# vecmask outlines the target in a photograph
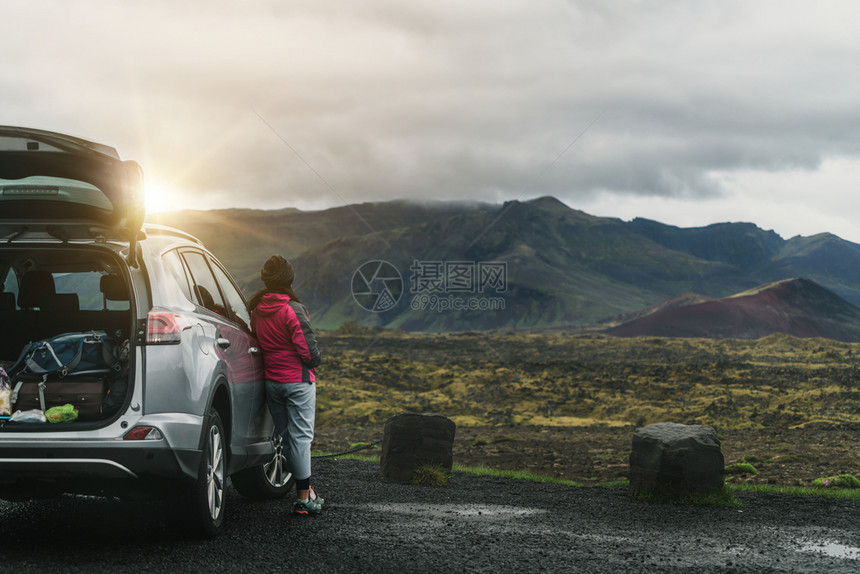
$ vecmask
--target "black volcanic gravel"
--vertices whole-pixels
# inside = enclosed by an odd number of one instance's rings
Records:
[[[182,537],[165,521],[159,504],[118,502],[96,498],[68,496],[53,500],[13,504],[0,501],[0,562],[5,572],[237,572],[601,572],[860,572],[860,503],[808,497],[739,493],[744,509],[657,505],[631,500],[622,488],[577,488],[455,473],[448,488],[397,484],[378,476],[378,464],[334,459],[315,461],[315,486],[328,501],[322,516],[292,517],[289,501],[248,502],[230,490],[225,531],[214,541],[197,541]]]

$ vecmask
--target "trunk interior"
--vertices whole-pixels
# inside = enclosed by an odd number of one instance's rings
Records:
[[[129,342],[133,327],[129,282],[122,259],[105,246],[76,247],[66,244],[52,247],[0,247],[0,366],[9,371],[11,389],[17,388],[10,414],[20,411],[44,410],[67,404],[73,405],[78,415],[74,421],[62,423],[68,428],[99,424],[111,418],[120,411],[129,393]],[[78,365],[47,374],[29,368],[19,360],[33,350],[34,344],[67,333],[94,333],[105,332],[95,343],[90,335],[84,345],[84,357]],[[6,428],[59,430],[59,424],[24,422],[0,414],[0,422]],[[40,351],[43,356],[61,347],[54,345],[48,351],[44,346]],[[59,362],[65,362],[69,354],[58,356]]]

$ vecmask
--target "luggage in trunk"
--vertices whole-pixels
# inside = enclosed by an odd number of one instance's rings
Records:
[[[13,398],[15,410],[25,411],[35,409],[46,411],[51,408],[71,404],[78,412],[78,419],[85,421],[97,420],[113,414],[118,410],[109,402],[108,414],[104,412],[103,402],[109,389],[117,378],[128,376],[120,361],[115,343],[104,331],[64,333],[47,339],[31,342],[24,346],[18,360],[11,369],[14,383]]]
[[[32,409],[46,410],[52,407],[72,404],[78,411],[78,420],[96,420],[102,417],[102,402],[107,389],[106,376],[102,375],[90,376],[84,375],[63,379],[49,378],[45,381],[39,380],[22,381],[17,391],[17,400],[14,405],[14,409],[24,411]],[[43,384],[44,405],[40,396],[39,387]]]

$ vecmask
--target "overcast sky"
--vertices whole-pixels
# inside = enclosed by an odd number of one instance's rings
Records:
[[[115,146],[123,157],[140,161],[157,206],[179,208],[253,207],[318,209],[356,202],[404,198],[507,200],[550,195],[589,213],[630,219],[638,215],[685,227],[725,221],[750,221],[787,237],[828,231],[860,243],[860,63],[859,4],[855,2],[711,1],[367,0],[363,1],[77,0],[4,0],[0,12],[0,50],[3,66],[0,95],[0,123],[57,130]]]

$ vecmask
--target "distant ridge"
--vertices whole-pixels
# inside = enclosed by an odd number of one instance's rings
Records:
[[[721,298],[790,278],[804,277],[854,305],[860,305],[860,246],[828,233],[787,240],[752,223],[730,222],[695,228],[681,228],[641,218],[626,222],[617,218],[592,216],[549,196],[525,201],[508,201],[503,204],[402,200],[348,205],[319,211],[238,209],[157,214],[149,220],[183,228],[197,236],[218,256],[248,295],[261,286],[258,269],[267,256],[278,252],[291,260],[296,268],[296,287],[320,329],[333,329],[350,320],[361,326],[432,332],[514,329],[570,328],[573,332],[618,325],[674,308]],[[456,309],[421,308],[412,271],[417,263],[469,263],[500,262],[506,265],[505,289],[501,292],[470,288],[433,293],[439,297],[469,304]],[[402,278],[402,298],[383,312],[370,312],[359,305],[351,292],[353,277],[363,264],[382,260],[398,270]],[[486,303],[491,298],[503,300],[502,307],[482,308],[468,305]],[[840,331],[833,324],[820,333]]]
[[[626,337],[643,336],[754,339],[778,333],[804,338],[821,337],[848,342],[860,342],[860,309],[812,281],[802,278],[793,278],[764,285],[728,297],[679,306],[669,306],[606,330],[609,334]]]

